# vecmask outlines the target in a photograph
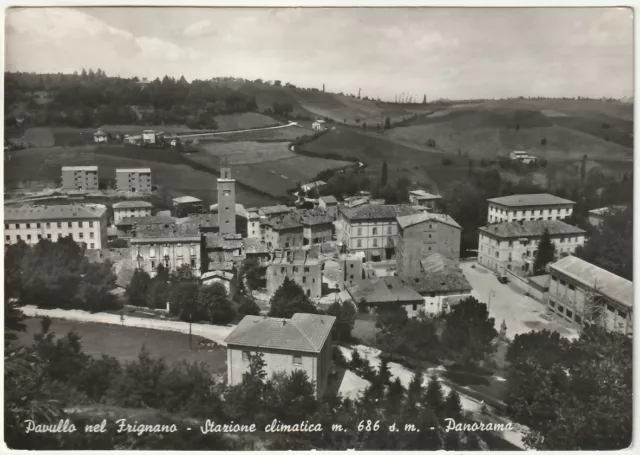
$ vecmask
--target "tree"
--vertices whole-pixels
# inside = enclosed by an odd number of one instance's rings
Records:
[[[384,123],[384,128],[386,129],[390,129],[391,127],[391,122],[389,117],[386,117]]]
[[[332,329],[333,339],[337,341],[349,341],[351,338],[351,333],[355,325],[356,311],[355,305],[350,301],[339,302],[337,301],[331,305],[327,311],[327,315],[335,316],[336,320]]]
[[[259,315],[261,311],[260,308],[253,298],[243,294],[237,294],[235,298],[238,303],[237,312],[240,316],[251,315]]]
[[[131,305],[136,306],[147,306],[146,296],[151,282],[150,276],[142,269],[136,269],[129,284],[126,289],[126,294]]]
[[[174,282],[187,282],[196,283],[198,280],[189,264],[183,264],[175,270],[171,275],[170,281]]]
[[[541,141],[541,145],[545,146],[546,144],[547,146],[547,140],[546,138],[542,138]]]
[[[381,175],[380,185],[383,187],[387,184],[388,178],[388,166],[386,161],[383,161]]]
[[[269,317],[291,318],[296,313],[307,313],[316,314],[318,311],[300,286],[294,281],[285,276],[283,283],[275,292],[270,301],[270,306]]]
[[[430,378],[426,391],[423,398],[425,405],[435,412],[440,419],[443,415],[445,407],[444,406],[444,394],[440,383],[436,375],[434,373]]]
[[[548,229],[546,227],[537,247],[533,268],[535,275],[544,274],[547,264],[551,262],[555,259],[555,246],[551,239]]]
[[[445,418],[451,418],[457,421],[461,419],[463,409],[461,403],[460,397],[457,391],[453,389],[451,389],[448,394],[444,403],[444,412]]]
[[[427,104],[427,98],[425,93],[424,95],[422,104]]]
[[[581,180],[584,182],[586,178],[586,170],[587,156],[586,153],[583,157],[581,164],[580,173]]]
[[[23,312],[17,307],[16,302],[5,295],[4,320],[4,332],[5,350],[11,342],[16,340],[17,336],[15,332],[23,332],[26,330],[26,326],[23,322],[25,319]]]
[[[226,289],[223,284],[217,282],[210,285],[201,286],[198,293],[196,302],[198,308],[197,315],[205,319],[214,324],[225,325],[231,322],[236,315],[229,300]]]

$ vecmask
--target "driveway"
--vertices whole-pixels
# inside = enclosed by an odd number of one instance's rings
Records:
[[[511,339],[516,335],[529,332],[533,330],[545,330],[555,331],[568,338],[578,338],[578,333],[573,329],[569,328],[558,322],[548,320],[542,317],[547,311],[545,305],[527,296],[519,289],[513,285],[499,283],[496,276],[489,270],[474,262],[461,262],[461,268],[473,288],[472,295],[480,301],[488,304],[489,315],[495,319],[496,330],[499,332],[503,319],[507,327],[507,337]]]

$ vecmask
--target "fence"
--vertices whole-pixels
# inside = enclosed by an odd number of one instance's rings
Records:
[[[505,270],[507,276],[509,281],[513,283],[527,295],[538,301],[543,302],[544,292],[536,286],[532,285],[528,278],[522,277],[509,270]]]

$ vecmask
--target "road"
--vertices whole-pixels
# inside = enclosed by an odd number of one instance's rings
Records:
[[[222,132],[202,133],[174,136],[167,136],[168,139],[180,138],[181,139],[186,138],[190,138],[206,136],[215,136],[224,134],[228,134],[257,131],[277,129],[285,128],[295,126],[300,126],[295,122],[291,122],[285,125],[281,125],[270,127],[255,128],[242,130],[226,131]]]
[[[518,334],[527,333],[533,330],[545,330],[555,331],[568,338],[576,338],[579,334],[574,330],[569,328],[558,322],[546,320],[540,315],[545,315],[547,311],[545,305],[527,296],[514,285],[504,284],[499,283],[496,276],[489,270],[474,262],[461,262],[461,268],[473,288],[472,295],[482,302],[488,304],[490,317],[495,318],[496,328],[499,332],[503,319],[507,327],[507,337],[511,339]]]

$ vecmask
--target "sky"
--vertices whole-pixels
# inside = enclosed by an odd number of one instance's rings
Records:
[[[575,96],[620,98],[633,95],[633,12],[625,8],[210,8],[24,8],[7,10],[5,65],[8,71],[49,72],[71,72],[84,68],[103,69],[109,76],[142,77],[185,76],[188,80],[230,76],[249,79],[278,80],[299,86],[321,88],[324,83],[327,91],[353,93],[389,100],[403,92],[421,100],[424,93],[430,99],[503,98],[521,96],[571,97]]]

